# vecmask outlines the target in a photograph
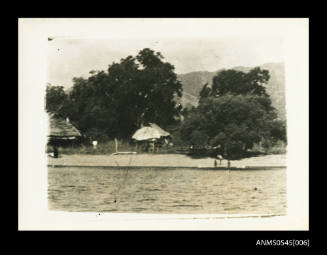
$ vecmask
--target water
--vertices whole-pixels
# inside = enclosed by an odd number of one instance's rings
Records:
[[[286,169],[280,169],[256,171],[252,170],[232,171],[224,171],[197,169],[153,169],[149,168],[137,169],[97,168],[72,167],[56,168],[50,167],[48,173],[48,192],[49,210],[55,210],[81,212],[127,212],[150,213],[192,213],[239,214],[265,213],[282,214],[286,213]]]

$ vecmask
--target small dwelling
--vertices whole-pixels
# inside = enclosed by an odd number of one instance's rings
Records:
[[[136,143],[137,149],[140,146],[146,151],[150,150],[155,151],[164,143],[165,139],[169,137],[170,133],[164,130],[154,123],[149,123],[149,125],[148,126],[144,126],[139,129],[133,134],[132,139],[134,139]]]
[[[79,130],[72,124],[68,118],[64,119],[56,116],[52,114],[49,114],[49,128],[48,139],[49,137],[48,143],[51,145],[63,146],[67,145],[71,145],[77,142],[82,136]]]

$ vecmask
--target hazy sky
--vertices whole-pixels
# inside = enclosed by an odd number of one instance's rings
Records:
[[[163,38],[148,39],[142,38],[110,39],[87,39],[63,37],[54,37],[52,41],[48,41],[48,82],[54,85],[60,85],[67,88],[72,86],[72,77],[81,77],[88,78],[90,70],[106,70],[113,61],[117,62],[129,55],[135,56],[142,49],[146,47],[156,51],[160,51],[164,57],[164,61],[169,62],[175,66],[175,72],[179,74],[196,71],[215,71],[221,68],[230,68],[236,66],[255,66],[270,62],[283,62],[283,43],[281,39],[274,37],[245,37],[205,38],[183,38],[185,39]]]

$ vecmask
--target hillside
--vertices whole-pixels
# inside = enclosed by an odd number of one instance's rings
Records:
[[[270,74],[270,78],[268,83],[266,87],[267,91],[271,98],[273,106],[277,109],[279,117],[284,120],[286,119],[285,100],[285,82],[284,63],[267,63],[260,66],[260,68],[268,70]],[[178,79],[182,82],[183,86],[183,98],[181,99],[181,103],[184,107],[197,106],[198,96],[200,91],[205,83],[212,84],[212,79],[219,70],[215,72],[204,71],[185,73],[187,74],[179,74]],[[249,71],[252,67],[242,67],[240,66],[233,69],[245,72]]]

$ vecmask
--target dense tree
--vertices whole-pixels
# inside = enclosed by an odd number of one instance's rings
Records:
[[[45,104],[46,102],[46,111],[50,113],[57,114],[58,114],[61,109],[63,106],[66,100],[67,96],[62,86],[51,86],[49,83],[46,88],[46,99]]]
[[[226,157],[239,156],[240,153],[252,148],[253,144],[259,142],[262,137],[267,137],[271,135],[270,128],[276,116],[275,112],[267,112],[261,102],[264,99],[259,96],[249,95],[237,95],[227,94],[220,97],[211,97],[206,100],[196,109],[195,113],[189,115],[185,120],[182,127],[184,140],[193,141],[193,135],[196,130],[203,133],[202,137],[207,136],[207,144],[214,147],[220,145]],[[195,136],[199,137],[198,132]]]
[[[140,51],[136,57],[131,56],[121,59],[119,63],[113,63],[108,67],[107,71],[90,71],[90,78],[73,78],[73,90],[67,96],[69,103],[64,104],[70,106],[71,110],[69,112],[65,112],[78,126],[84,133],[92,133],[92,136],[106,136],[110,138],[128,138],[143,123],[154,122],[163,127],[173,124],[177,120],[182,108],[176,104],[175,97],[181,97],[182,93],[182,86],[174,72],[174,66],[167,62],[163,62],[163,57],[160,52],[155,52],[147,48]]]
[[[264,86],[268,81],[270,77],[268,70],[262,70],[258,67],[254,68],[247,73],[231,69],[229,70],[224,70],[218,73],[213,79],[211,94],[213,96],[221,96],[230,93],[235,95],[246,94],[252,94],[262,96],[268,96],[266,92],[266,88]]]
[[[142,67],[137,78],[137,84],[136,91],[139,97],[138,105],[140,106],[142,121],[147,122],[155,122],[164,127],[174,122],[175,118],[180,114],[181,108],[176,103],[175,97],[181,97],[182,93],[182,84],[177,80],[177,76],[174,72],[174,66],[169,63],[162,61],[163,57],[160,53],[155,53],[149,49],[145,49],[140,51],[136,58],[141,63]]]
[[[286,139],[285,132],[285,128],[280,121],[276,120],[277,115],[265,90],[264,84],[268,81],[269,77],[268,71],[255,68],[246,73],[233,70],[225,70],[217,74],[213,79],[212,88],[205,84],[200,93],[200,99],[198,108],[194,109],[187,115],[181,128],[183,140],[198,146],[203,146],[203,142],[213,147],[219,147],[225,158],[230,159],[239,158],[245,155],[245,151],[252,148],[254,144],[266,139],[271,140]]]

